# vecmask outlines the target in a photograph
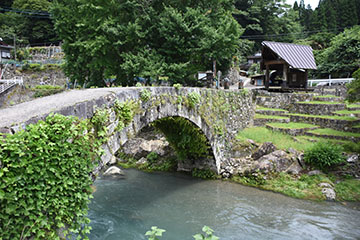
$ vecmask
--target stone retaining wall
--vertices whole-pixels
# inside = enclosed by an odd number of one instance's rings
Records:
[[[265,126],[267,122],[268,123],[273,122],[285,123],[289,123],[291,121],[288,119],[271,119],[255,118],[254,121],[254,126]]]
[[[310,136],[315,137],[319,137],[331,139],[344,140],[356,142],[360,142],[360,137],[343,136],[328,135],[324,134],[319,134],[308,132],[307,132],[304,134]]]
[[[330,128],[335,129],[341,131],[349,131],[351,130],[353,125],[360,123],[360,120],[352,121],[334,119],[320,118],[316,117],[304,116],[296,116],[290,115],[290,121],[293,122],[301,122],[310,123],[316,125],[318,125],[325,128]]]
[[[347,87],[343,85],[335,85],[331,86],[323,86],[315,87],[314,92],[314,93],[318,93],[320,95],[333,95],[338,96],[344,98],[346,98],[347,94]]]
[[[303,101],[311,101],[315,95],[316,94],[310,93],[295,94],[293,93],[280,93],[270,92],[263,90],[252,90],[256,93],[254,95],[256,98],[256,104],[262,106],[272,108],[277,108],[284,109],[288,110],[290,106],[296,102]]]
[[[266,128],[272,130],[272,131],[276,131],[280,132],[294,136],[300,135],[304,135],[307,131],[312,130],[319,128],[320,127],[306,128],[295,129],[285,128],[279,128],[267,125],[266,124]]]
[[[289,111],[292,113],[304,114],[317,115],[332,115],[332,113],[336,111],[343,110],[346,108],[345,104],[321,104],[303,103],[294,103],[293,105],[289,107]]]
[[[279,116],[287,116],[288,111],[280,111],[264,110],[256,110],[256,113],[264,115]]]

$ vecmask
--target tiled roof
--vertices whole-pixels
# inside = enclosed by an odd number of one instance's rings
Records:
[[[269,48],[274,52],[282,59],[288,63],[291,67],[298,69],[317,69],[314,57],[312,48],[310,46],[293,44],[290,43],[272,42],[265,41],[261,44]]]

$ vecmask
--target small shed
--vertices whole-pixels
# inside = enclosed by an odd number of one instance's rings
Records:
[[[310,46],[293,44],[289,43],[273,42],[264,41],[262,44],[262,54],[261,69],[266,70],[265,77],[265,86],[267,89],[271,86],[281,86],[281,88],[307,88],[308,72],[309,69],[317,69],[313,53],[313,50]],[[275,74],[270,74],[270,70],[275,70]]]
[[[11,50],[15,48],[14,47],[6,44],[3,42],[1,38],[0,39],[0,63],[1,63],[5,60],[9,60],[11,57]]]

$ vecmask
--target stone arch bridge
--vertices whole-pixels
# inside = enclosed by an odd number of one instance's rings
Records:
[[[58,113],[66,116],[71,115],[81,118],[91,118],[97,109],[108,109],[110,116],[110,122],[107,127],[109,138],[108,143],[103,145],[105,152],[102,158],[102,162],[95,171],[96,172],[111,160],[118,149],[130,138],[134,136],[144,127],[156,120],[167,117],[175,116],[187,119],[199,127],[206,136],[212,149],[216,161],[210,167],[219,173],[222,167],[222,163],[231,156],[232,143],[237,132],[252,123],[255,112],[255,106],[253,102],[251,92],[236,90],[219,90],[200,88],[189,88],[159,87],[133,88],[105,88],[67,91],[62,93],[37,99],[0,110],[0,133],[15,133],[30,124],[46,118],[51,113]],[[131,101],[138,103],[139,108],[133,118],[132,122],[120,131],[116,131],[117,121],[114,110],[114,105],[116,101],[122,102]]]

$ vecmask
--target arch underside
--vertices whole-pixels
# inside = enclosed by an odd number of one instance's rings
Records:
[[[210,128],[200,116],[193,109],[189,110],[185,108],[181,109],[178,109],[177,106],[175,112],[173,106],[168,106],[171,104],[167,104],[161,107],[150,109],[141,114],[136,114],[133,119],[132,123],[118,134],[119,140],[119,144],[118,149],[112,149],[114,154],[121,146],[127,142],[127,140],[135,136],[145,127],[149,125],[154,121],[170,117],[179,117],[185,119],[201,130],[201,131],[205,136],[208,142],[211,149],[212,154],[214,158],[214,162],[207,166],[201,166],[210,168],[219,174],[220,169],[220,165],[222,157],[222,152],[219,146],[219,141],[214,137]],[[195,161],[195,167],[200,167]]]

